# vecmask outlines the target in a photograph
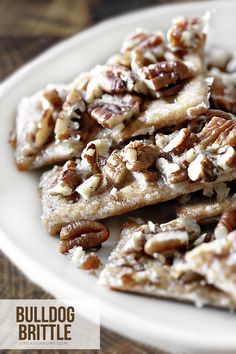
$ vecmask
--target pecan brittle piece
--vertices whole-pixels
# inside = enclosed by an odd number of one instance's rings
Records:
[[[45,89],[41,90],[32,96],[23,98],[19,105],[16,119],[15,138],[15,158],[18,169],[23,170],[39,168],[45,165],[60,163],[79,156],[89,136],[96,134],[95,130],[89,130],[83,126],[80,130],[80,124],[83,120],[82,113],[85,109],[85,105],[79,92],[64,85],[55,85],[48,85]],[[87,126],[91,126],[87,119]],[[93,124],[96,122],[90,119]]]
[[[212,242],[204,243],[197,247],[192,250],[185,255],[185,263],[188,268],[204,277],[206,282],[220,289],[232,297],[232,299],[236,300],[236,272],[235,274],[236,266],[235,258],[236,252],[236,229],[225,236],[217,239]]]
[[[219,183],[234,180],[236,175],[235,156],[235,149],[231,146],[214,146],[221,131],[216,134],[208,127],[214,117],[205,126],[200,133],[189,133],[189,129],[178,130],[168,136],[158,136],[158,146],[147,140],[140,140],[132,141],[124,147],[112,151],[105,156],[100,165],[98,173],[94,170],[87,174],[82,172],[83,182],[75,189],[81,196],[74,206],[68,205],[65,198],[58,198],[56,203],[52,200],[58,196],[49,196],[47,186],[51,178],[59,172],[55,169],[46,173],[42,180],[44,212],[44,222],[54,233],[54,226],[57,233],[57,228],[69,215],[69,220],[88,219],[86,218],[100,219],[134,210],[142,206],[149,205],[172,199],[198,190],[215,187]],[[228,143],[234,140],[230,129],[225,139]],[[234,120],[220,118],[230,126],[235,124]],[[49,210],[58,202],[58,207],[49,216]],[[214,134],[214,139],[210,139],[210,147],[207,142],[205,149],[205,141]],[[59,215],[59,210],[63,216],[60,222]],[[93,155],[95,149],[91,148],[91,154]]]
[[[203,243],[199,245],[193,246],[193,250],[189,250],[190,236],[188,229],[177,230],[173,229],[168,231],[162,232],[159,230],[164,226],[158,224],[154,224],[149,221],[147,225],[140,220],[132,220],[123,227],[120,239],[111,254],[105,267],[101,273],[99,279],[99,284],[104,285],[116,290],[132,292],[164,298],[193,302],[198,306],[206,304],[228,308],[236,308],[235,289],[235,278],[230,267],[226,267],[231,273],[225,272],[218,275],[214,269],[213,258],[221,267],[229,258],[229,250],[232,245],[230,235],[230,242],[223,246],[224,250],[219,249],[220,254],[219,261],[214,253],[217,249],[213,246],[214,242],[207,238],[206,233],[199,236],[200,229],[196,222],[192,221],[198,227],[198,231],[195,235],[196,242],[201,237]],[[211,266],[211,270],[214,280],[210,279],[210,272],[205,277],[205,272],[207,272],[207,265]],[[223,286],[218,284],[219,279],[224,281]],[[177,220],[173,220],[169,223],[174,225]],[[228,291],[228,289],[234,291],[234,296],[231,296],[232,291]],[[234,255],[230,260],[234,262]],[[234,242],[234,253],[235,251],[235,240]]]

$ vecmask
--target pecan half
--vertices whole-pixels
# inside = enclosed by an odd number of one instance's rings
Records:
[[[155,235],[146,241],[144,248],[145,253],[149,255],[153,255],[155,253],[161,253],[165,252],[178,250],[182,248],[184,248],[188,245],[189,241],[188,233],[185,231],[181,231],[176,230],[172,231],[169,231],[161,232]]]
[[[150,90],[157,91],[161,89],[166,88],[170,85],[172,85],[185,80],[191,77],[192,75],[187,66],[181,61],[177,60],[178,61],[169,61],[171,62],[163,61],[155,64],[151,64],[140,69],[138,71],[139,78],[143,80]]]
[[[234,120],[227,120],[223,118],[219,117],[213,117],[210,121],[197,136],[197,137],[199,141],[199,147],[205,150],[205,148],[214,144],[214,146],[219,146],[219,147],[228,145],[233,147],[236,146],[236,121]]]
[[[127,145],[125,147],[123,153],[123,160],[124,162],[125,160],[127,169],[131,171],[143,171],[147,169],[154,164],[155,160],[159,153],[159,148],[153,144],[140,141],[136,140],[138,141],[131,142]]]
[[[236,227],[236,211],[234,210],[226,210],[221,216],[219,221],[215,229],[214,234],[215,238],[219,238],[227,236],[227,234],[234,230]]]
[[[74,247],[78,247],[79,246],[85,249],[95,248],[99,246],[109,238],[109,230],[102,224],[98,222],[94,221],[84,220],[80,220],[67,225],[62,228],[60,234],[60,249],[59,249],[61,253],[65,253]]]
[[[101,99],[96,100],[89,106],[88,110],[92,117],[101,125],[105,128],[112,128],[116,126],[125,120],[129,119],[133,116],[139,113],[139,109],[141,101],[141,99],[137,96],[127,94],[125,95],[116,95],[112,96],[108,95],[103,95]]]

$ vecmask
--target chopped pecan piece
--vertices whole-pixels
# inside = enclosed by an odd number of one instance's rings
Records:
[[[42,113],[42,116],[39,123],[38,124],[34,137],[34,145],[36,149],[38,149],[42,147],[45,143],[47,143],[51,136],[53,132],[54,124],[54,122],[52,114],[53,113],[52,109],[48,108]]]
[[[163,151],[168,153],[172,153],[175,155],[179,155],[183,153],[186,150],[192,147],[193,145],[193,141],[194,140],[190,139],[191,133],[189,129],[185,128],[182,128],[178,133],[164,148]]]
[[[147,185],[157,181],[159,178],[160,177],[158,172],[154,171],[156,172],[150,171],[145,170],[143,171],[137,172],[133,172],[133,175],[135,178],[140,184],[141,185],[145,186],[144,187],[144,189]]]
[[[99,246],[109,238],[109,230],[102,224],[98,222],[94,221],[85,220],[81,220],[67,225],[62,228],[60,234],[60,253],[66,253],[71,249],[76,246],[76,247],[80,246],[84,249],[88,249],[95,248]]]
[[[182,231],[174,230],[175,231],[170,231],[160,232],[155,235],[146,241],[144,248],[145,253],[149,255],[153,255],[155,253],[161,253],[165,252],[178,250],[182,248],[184,248],[188,245],[189,241],[188,233],[186,231]]]
[[[103,95],[101,99],[96,100],[90,105],[88,109],[90,113],[92,118],[93,118],[101,125],[105,128],[112,128],[118,125],[124,121],[129,119],[133,116],[139,113],[139,108],[141,100],[138,96],[134,96],[128,94],[124,95],[113,95],[115,96],[107,95]]]
[[[72,253],[72,262],[78,267],[85,270],[97,269],[98,268],[100,264],[100,260],[98,256],[92,252],[88,254],[86,254],[82,247],[78,246],[78,247],[73,248],[70,253]]]
[[[114,150],[107,160],[106,164],[103,169],[103,172],[105,176],[111,180],[112,184],[116,187],[120,187],[124,182],[129,172],[124,162],[123,162],[119,152],[119,151]]]
[[[205,42],[206,36],[204,32],[204,20],[200,18],[190,18],[178,17],[173,20],[172,26],[167,35],[170,47],[175,50],[184,49],[197,49],[202,47]]]
[[[82,158],[82,163],[83,169],[87,178],[88,175],[92,175],[99,172],[99,167],[97,162],[96,145],[92,142],[90,142],[83,151],[81,156]]]
[[[97,194],[103,191],[107,188],[108,188],[108,181],[106,177],[103,174],[99,173],[98,173],[91,176],[78,186],[76,190],[83,198],[87,199],[91,196],[95,194]]]
[[[169,183],[174,185],[180,183],[181,183],[187,180],[188,178],[188,176],[186,170],[182,169],[178,169],[180,170],[174,171],[167,177],[167,179]]]
[[[78,135],[80,125],[79,121],[81,117],[81,113],[84,112],[86,107],[81,94],[78,90],[72,89],[67,96],[64,104],[63,105],[62,110],[59,115],[56,121],[54,132],[55,134],[55,138],[61,140],[67,139],[74,135]]]
[[[234,210],[228,210],[224,211],[220,218],[220,219],[215,229],[214,234],[215,238],[219,238],[227,236],[227,234],[234,230],[236,227],[236,211]]]
[[[203,154],[199,154],[189,165],[188,170],[188,175],[191,181],[197,181],[203,179],[204,179],[208,181],[212,181],[216,179],[216,176],[214,172],[215,170],[213,163],[205,156]]]
[[[104,66],[98,67],[97,78],[98,83],[101,89],[106,92],[112,94],[119,94],[132,91],[134,87],[135,81],[130,70],[127,67],[119,65],[108,65]]]
[[[233,114],[217,109],[208,109],[205,113],[205,120],[206,122],[213,118],[214,117],[218,117],[226,119],[226,120],[231,119],[231,120],[234,119],[234,118]]]
[[[177,60],[178,61],[170,61],[172,62],[163,61],[155,64],[151,64],[142,68],[138,70],[139,77],[143,80],[150,90],[157,91],[161,89],[166,88],[170,85],[172,85],[185,80],[191,77],[192,75],[187,66],[181,61]]]
[[[164,223],[160,225],[161,231],[165,232],[168,231],[185,231],[188,233],[189,237],[191,240],[196,239],[196,237],[200,235],[201,230],[199,226],[195,220],[191,218],[185,217],[179,217],[179,218],[172,220],[166,223]]]
[[[136,140],[138,141],[131,142],[127,145],[125,146],[123,154],[123,160],[124,162],[125,160],[127,169],[131,171],[143,171],[147,169],[154,164],[155,160],[159,153],[159,151],[158,147],[152,144]]]
[[[110,65],[119,65],[126,66],[124,67],[130,68],[131,64],[131,58],[130,53],[127,52],[122,54],[121,53],[117,53],[113,55],[107,60],[107,64]]]
[[[176,136],[179,132],[180,131],[176,130],[175,131],[169,134],[165,134],[161,133],[160,132],[156,133],[155,138],[155,143],[159,148],[159,149],[163,151],[163,150]]]
[[[152,58],[148,57],[146,57],[144,52],[140,49],[136,49],[130,54],[131,60],[131,68],[133,72],[139,76],[138,74],[138,70],[140,70],[140,69],[156,62],[156,60]],[[136,76],[136,81],[134,89],[137,90],[137,78]]]
[[[234,148],[230,146],[229,145],[221,154],[218,149],[219,155],[217,155],[217,166],[221,167],[224,170],[226,170],[233,166],[233,164],[236,159],[236,152]],[[222,149],[221,147],[220,149]]]
[[[87,255],[86,255],[83,261],[80,266],[81,269],[88,270],[95,269],[99,268],[100,264],[101,263],[99,258],[96,254],[92,253],[91,253]]]
[[[84,177],[88,177],[99,172],[100,170],[100,165],[102,165],[102,161],[108,156],[108,154],[111,144],[111,139],[107,139],[103,138],[105,139],[98,139],[89,142],[83,151],[81,155],[81,162],[80,166]]]
[[[77,170],[77,165],[75,161],[67,161],[64,166],[62,171],[60,174],[53,183],[51,188],[50,189],[50,194],[54,195],[58,195],[69,196],[73,194],[76,188],[79,184],[81,181],[81,176]]]
[[[212,69],[209,73],[209,75],[212,75],[214,79],[211,90],[211,99],[213,106],[219,109],[235,114],[236,112],[236,73],[224,73],[219,70],[215,69]]]
[[[205,233],[201,235],[194,241],[193,246],[194,247],[196,247],[204,243],[207,243],[212,241],[213,239],[213,235],[210,233]]]
[[[44,92],[44,98],[48,100],[53,106],[53,107],[59,111],[61,110],[63,103],[62,97],[61,97],[56,89],[49,89]]]
[[[186,170],[181,168],[176,162],[173,162],[169,161],[165,158],[162,157],[157,159],[156,164],[157,169],[164,175],[167,180],[168,184],[172,184],[172,185],[180,183],[186,181],[188,178]]]

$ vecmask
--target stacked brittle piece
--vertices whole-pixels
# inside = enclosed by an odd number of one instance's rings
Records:
[[[18,107],[15,130],[11,140],[15,150],[15,158],[18,169],[27,170],[55,165],[41,176],[40,187],[43,208],[42,221],[49,235],[60,235],[60,252],[66,253],[70,252],[75,262],[85,269],[95,269],[101,264],[95,252],[85,254],[85,250],[96,249],[109,238],[109,231],[99,220],[126,213],[145,206],[179,198],[182,203],[177,209],[177,219],[164,224],[156,224],[139,220],[131,220],[125,225],[118,243],[100,276],[100,283],[116,289],[174,298],[226,307],[236,307],[236,260],[235,256],[236,202],[234,195],[234,181],[236,177],[236,113],[236,68],[234,55],[220,49],[213,49],[209,55],[205,54],[206,31],[206,18],[179,18],[174,19],[166,37],[162,32],[150,32],[140,28],[126,37],[119,52],[108,59],[104,65],[97,65],[88,72],[82,73],[70,85],[51,84],[31,97],[23,98]],[[205,224],[201,228],[198,223]]]

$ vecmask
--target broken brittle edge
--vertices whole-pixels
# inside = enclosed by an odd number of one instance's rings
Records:
[[[234,193],[226,196],[221,199],[217,199],[214,195],[213,197],[209,197],[203,196],[195,201],[191,201],[191,200],[184,204],[179,204],[176,209],[176,213],[178,217],[190,217],[201,223],[205,223],[218,217],[224,210],[231,209],[236,209],[236,194]],[[221,183],[215,186],[217,191],[220,190],[225,194],[225,189],[228,194],[228,192],[226,189],[230,189],[225,183]]]
[[[234,309],[236,305],[236,278],[235,274],[236,256],[236,231],[231,231],[236,229],[236,211],[226,211],[222,216],[214,232],[203,233],[194,219],[181,217],[164,224],[154,224],[150,221],[146,224],[141,219],[130,220],[124,227],[117,245],[112,252],[106,265],[99,277],[99,284],[115,290],[125,291],[166,298],[171,298],[181,301],[194,302],[197,306],[210,305]]]

